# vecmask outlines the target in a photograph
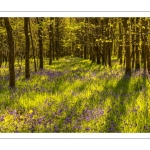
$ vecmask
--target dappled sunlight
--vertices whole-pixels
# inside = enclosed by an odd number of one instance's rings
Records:
[[[7,79],[0,81],[3,82],[2,91],[0,94],[1,111],[0,116],[0,132],[97,132],[149,132],[150,126],[149,109],[150,105],[148,100],[150,99],[149,83],[146,78],[138,73],[133,73],[133,77],[125,76],[124,74],[124,70],[120,67],[116,69],[104,68],[91,63],[89,60],[85,60],[78,58],[65,57],[60,59],[59,62],[55,61],[52,65],[45,69],[37,71],[36,73],[32,70],[30,79],[26,80],[23,73],[23,71],[16,82],[16,89],[8,89],[8,81]]]
[[[150,18],[146,17],[25,17],[21,18],[15,17],[5,17],[0,19],[1,46],[0,51],[0,133],[10,132],[21,133],[19,132],[30,133],[122,133],[146,133],[150,132],[150,39],[149,29],[150,23]]]

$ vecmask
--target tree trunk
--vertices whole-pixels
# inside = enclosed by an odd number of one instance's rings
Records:
[[[130,51],[130,47],[129,36],[126,35],[126,41],[127,39],[126,44],[126,74],[130,76],[131,76],[131,60]]]
[[[84,45],[84,59],[88,58],[87,57],[87,47],[88,46]]]
[[[35,56],[35,49],[33,41],[31,28],[30,23],[30,17],[29,20],[29,28],[31,39],[32,46],[33,52],[34,66],[35,72],[37,72],[37,68]]]
[[[126,47],[125,45],[126,53],[126,69],[125,74],[131,76],[131,59],[130,50],[131,36],[131,22],[130,18],[124,18],[123,21],[123,23],[126,35],[125,36],[125,43]],[[128,33],[127,31],[128,29]]]
[[[120,65],[122,65],[122,53],[123,45],[122,47],[123,44],[123,38],[121,34],[122,34],[122,28],[120,23],[119,26],[119,32],[120,36],[119,34],[119,40],[122,40],[122,42],[119,43],[119,48],[118,51],[119,49],[118,55],[119,60],[120,58]]]
[[[143,43],[143,47],[142,45],[143,49],[142,47],[143,52],[143,56],[144,68],[144,75],[146,72],[146,62],[147,58],[146,55],[147,57],[147,52],[148,48],[146,44],[146,38],[144,36]]]
[[[150,73],[150,57],[149,59],[150,55],[150,51],[149,46],[148,46],[147,55],[147,67],[149,75]],[[149,27],[150,23],[149,24],[149,19],[148,21],[148,27]],[[146,28],[148,30],[146,30],[148,33],[149,29],[149,28]],[[148,42],[147,40],[147,46],[148,44]],[[147,36],[148,36],[148,35],[147,34]],[[148,40],[148,37],[147,38]]]
[[[12,29],[11,25],[9,21],[9,18],[4,18],[4,21],[7,32],[8,39],[9,51],[9,71],[10,79],[9,86],[13,88],[15,87],[15,76],[14,61],[14,42],[13,38]]]
[[[96,56],[97,54],[96,58],[97,56],[97,64],[100,64],[100,50],[98,46],[95,46]]]
[[[0,69],[2,65],[2,50],[0,48]]]
[[[108,43],[108,63],[109,67],[112,67],[111,60],[111,55],[112,47],[112,43]]]
[[[54,16],[53,27],[53,60],[55,60],[55,56],[56,48],[56,41],[55,43],[56,39],[55,28],[56,28],[55,23],[56,25],[56,18]]]
[[[60,18],[55,18],[56,24],[55,23],[56,33],[56,43],[55,41],[56,45],[55,44],[56,52],[56,60],[60,59],[59,58],[59,30],[58,32],[59,22],[58,24],[59,20],[58,19]]]
[[[49,65],[53,64],[52,63],[52,56],[53,42],[53,26],[52,22],[51,23],[49,27]],[[50,18],[50,21],[52,21],[53,21],[53,18]]]
[[[135,55],[136,45],[133,43],[135,42],[133,42],[132,43],[132,69],[134,69],[135,65]],[[132,24],[132,30],[136,33],[136,22],[136,18],[134,18],[134,23]],[[132,36],[133,41],[135,40],[136,40],[136,35],[137,34],[133,35]],[[135,26],[134,28],[133,24],[135,25]]]
[[[43,47],[42,34],[42,24],[43,18],[39,18],[41,19],[37,18],[38,26],[39,24],[38,30],[39,44],[39,52],[40,66],[39,65],[40,69],[43,69]]]
[[[30,45],[29,32],[29,26],[28,28],[29,24],[29,18],[24,18],[24,26],[25,38],[26,42],[25,55],[25,77],[27,80],[30,76],[30,69],[29,54]]]
[[[52,65],[52,49],[53,43],[51,39],[50,38],[49,45],[49,65]]]
[[[103,44],[103,63],[106,67],[107,65],[107,43],[105,41]]]
[[[92,45],[92,62],[93,62],[97,61],[95,59],[95,54],[96,56],[95,52],[96,54],[94,47],[94,45]]]
[[[136,66],[135,70],[138,71],[140,70],[140,52],[139,48],[140,50],[139,43],[139,36],[140,35],[136,36],[137,40],[136,44],[136,48],[135,53],[136,51],[136,63],[135,66],[136,64],[135,68]],[[140,34],[139,32],[140,32],[139,28],[140,28],[139,26],[137,31],[137,27],[136,30],[136,32]],[[140,23],[140,19],[138,19],[139,21]]]
[[[143,55],[144,69],[144,75],[146,72],[146,68],[148,68],[148,73],[149,71],[149,53],[148,42],[147,38],[148,34],[147,36],[148,30],[148,23],[146,19],[147,18],[142,18],[142,26],[146,27],[143,29],[144,35],[142,36],[143,38],[143,46],[142,51],[143,49]]]

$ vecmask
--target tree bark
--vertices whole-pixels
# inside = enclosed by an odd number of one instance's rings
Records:
[[[53,64],[52,63],[52,57],[53,43],[53,24],[52,23],[54,22],[51,22],[51,23],[49,27],[49,65]],[[50,18],[50,22],[51,21],[53,21],[53,18]]]
[[[56,24],[55,23],[56,35],[56,39],[55,43],[57,44],[55,46],[56,50],[56,60],[60,59],[59,58],[59,33],[58,29],[59,25],[59,18],[55,18]]]
[[[9,18],[4,18],[5,28],[6,26],[8,40],[9,50],[9,73],[10,77],[9,86],[13,88],[15,87],[15,75],[14,60],[14,42],[13,38],[12,29],[11,25],[9,21]]]
[[[38,29],[39,45],[39,56],[40,64],[39,65],[40,69],[43,69],[43,46],[42,33],[42,24],[43,18],[37,18],[37,22],[39,26]]]
[[[149,75],[150,73],[150,57],[149,59],[150,55],[150,51],[149,47],[148,47],[147,52],[147,67]],[[146,28],[148,30],[146,30],[148,33],[149,29],[150,28]],[[148,21],[148,27],[149,27],[150,23],[149,25],[149,19]],[[148,41],[147,40],[147,45],[148,45]],[[148,36],[148,35],[147,34],[147,36]],[[147,38],[148,40],[148,37]]]
[[[33,52],[34,66],[35,72],[37,72],[37,68],[35,56],[35,49],[33,41],[31,28],[30,21],[30,17],[29,20],[29,28],[31,36],[30,34],[31,38],[31,40]]]
[[[108,43],[108,63],[109,67],[112,67],[111,60],[111,55],[112,47],[112,43]]]
[[[25,77],[26,79],[30,78],[30,69],[29,54],[30,45],[29,32],[29,26],[28,28],[29,24],[29,18],[25,17],[27,18],[24,18],[24,25],[25,39],[26,43],[25,54]]]
[[[131,76],[131,54],[130,53],[132,52],[130,52],[131,34],[130,36],[131,32],[131,22],[130,18],[123,18],[123,23],[125,30],[125,35],[126,33],[125,38],[125,43],[126,47],[125,45],[126,53],[126,69],[125,74]],[[129,30],[128,32],[126,31]]]
[[[140,70],[140,50],[139,51],[140,47],[139,47],[139,35],[136,36],[136,38],[138,39],[136,43],[136,49],[135,52],[136,52],[136,64],[135,64],[136,66],[135,67],[137,67],[135,68],[136,71],[139,71]],[[141,34],[139,33],[140,32],[140,29],[139,29],[140,27],[136,28],[136,31],[137,33]],[[140,24],[140,19],[138,18]],[[138,30],[137,29],[138,29]]]
[[[98,46],[96,46],[94,47],[96,52],[97,58],[97,64],[100,64],[100,50]]]

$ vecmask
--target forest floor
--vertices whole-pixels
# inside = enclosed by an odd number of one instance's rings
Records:
[[[105,133],[116,132],[122,133],[126,132],[130,133],[139,132],[150,132],[150,93],[149,76],[143,75],[143,71],[133,72],[131,77],[124,75],[125,69],[119,65],[113,65],[116,67],[110,68],[105,67],[90,62],[92,61],[79,58],[65,57],[57,61],[54,61],[50,67],[48,64],[48,59],[44,61],[44,69],[34,73],[33,62],[31,63],[31,78],[25,81],[24,74],[24,67],[18,75],[19,68],[17,64],[15,65],[16,73],[16,88],[14,89],[8,88],[9,80],[8,68],[3,65],[0,69],[0,132],[20,132],[18,133],[31,132],[44,133],[61,132],[66,133],[71,132],[88,133],[86,132],[97,133],[103,132]],[[117,62],[114,59],[114,64]]]

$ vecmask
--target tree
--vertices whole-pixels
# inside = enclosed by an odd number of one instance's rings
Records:
[[[122,57],[123,45],[123,41],[122,28],[121,22],[119,22],[119,44],[118,57],[120,60],[120,65],[122,65]]]
[[[53,44],[53,18],[50,18],[50,22],[49,31],[49,65],[53,64],[52,63],[52,58]]]
[[[136,43],[136,51],[135,49],[136,57],[136,65],[135,68],[136,66],[135,70],[138,71],[140,70],[140,52],[141,48],[140,50],[141,46],[139,45],[140,39],[140,28],[141,30],[140,25],[140,18],[135,19],[138,21],[138,27],[136,27],[136,33],[138,33],[136,36],[136,40],[137,38]],[[136,24],[135,23],[135,25],[136,25]]]
[[[56,60],[60,59],[59,58],[59,18],[57,18],[59,17],[55,18],[55,27],[56,33],[55,31],[56,37],[55,41],[56,55]]]
[[[8,41],[9,49],[9,75],[10,77],[9,86],[13,88],[15,87],[15,76],[14,61],[14,42],[13,38],[12,29],[9,19],[10,18],[4,18],[5,27],[6,27]]]
[[[43,69],[43,47],[42,34],[42,24],[43,18],[37,18],[38,28],[38,35],[39,41],[38,39],[39,43],[39,52],[40,66],[39,64],[40,69]]]
[[[35,72],[37,72],[37,67],[35,57],[35,49],[33,41],[32,31],[31,31],[30,18],[29,19],[29,29],[31,40],[33,52],[34,66]]]
[[[131,20],[130,22],[131,18],[123,18],[123,23],[125,31],[125,42],[126,56],[126,69],[125,74],[131,76],[131,55],[130,52],[131,54],[130,50],[131,36]]]
[[[148,41],[148,34],[146,33],[147,35],[147,43],[148,47],[147,52],[147,66],[148,72],[150,75],[150,60],[149,55],[150,57],[150,51]],[[147,33],[149,31],[149,27],[150,23],[149,24],[150,19],[149,18],[147,19],[148,25],[147,27],[146,25],[146,31]]]
[[[25,37],[26,41],[25,39],[26,43],[25,54],[25,77],[27,80],[30,76],[30,69],[29,54],[30,45],[29,32],[29,18],[24,18],[24,27]]]

